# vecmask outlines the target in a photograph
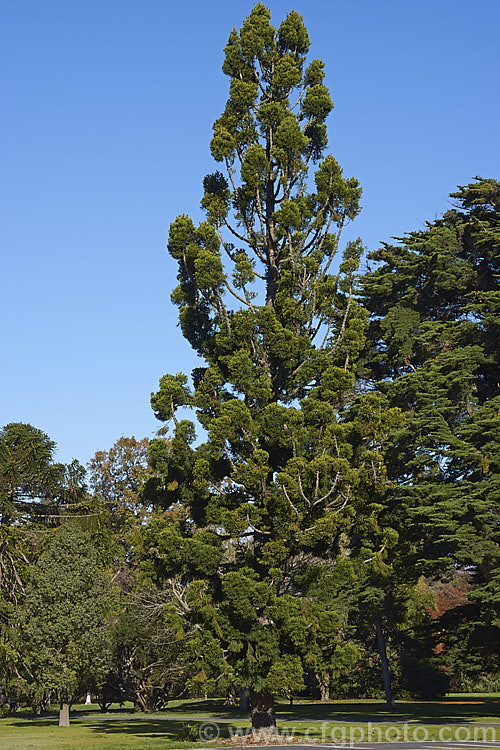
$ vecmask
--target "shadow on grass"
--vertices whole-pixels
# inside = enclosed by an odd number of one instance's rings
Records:
[[[162,709],[163,713],[188,715],[205,714],[215,718],[225,719],[238,718],[236,719],[245,718],[249,715],[241,710],[239,706],[226,706],[221,699],[214,698],[212,699],[176,701],[168,704]]]
[[[191,746],[200,739],[192,738],[188,739],[185,734],[186,727],[196,727],[196,730],[203,725],[203,721],[183,721],[171,719],[155,719],[151,717],[143,722],[123,721],[116,720],[112,722],[89,727],[92,732],[109,735],[125,734],[139,738],[149,738],[156,739],[161,738],[167,741],[174,741],[181,746]],[[218,738],[223,739],[230,737],[229,725],[220,725],[219,728],[220,733]]]
[[[287,703],[278,701],[276,707],[278,717],[287,718],[329,720],[367,720],[374,719],[379,720],[403,717],[414,718],[464,718],[500,717],[500,700],[496,698],[482,698],[473,695],[467,696],[444,698],[437,701],[396,701],[396,709],[389,709],[383,701],[354,700],[325,703],[317,701],[297,701],[291,706]],[[238,706],[232,707],[225,706],[220,699],[176,701],[173,705],[167,705],[164,711],[170,714],[196,715],[198,712],[221,718],[246,718],[248,714],[243,714]]]
[[[124,734],[136,737],[162,738],[166,740],[185,741],[185,745],[192,745],[194,741],[186,739],[184,733],[187,726],[193,726],[197,728],[203,724],[203,720],[190,721],[171,719],[157,719],[150,715],[144,715],[140,721],[114,718],[109,721],[101,720],[97,717],[92,721],[79,722],[76,718],[71,720],[71,726],[79,726],[91,733],[107,735]],[[16,720],[15,725],[18,729],[38,727],[47,727],[47,721],[40,719],[32,720]],[[229,736],[229,730],[227,725],[220,725],[220,734],[221,738]],[[56,723],[55,719],[52,726]]]
[[[389,709],[384,702],[360,702],[317,704],[296,704],[292,706],[281,705],[277,706],[277,718],[304,720],[311,719],[329,721],[345,721],[354,722],[412,720],[431,723],[450,723],[462,721],[479,721],[500,719],[500,702],[468,702],[463,700],[459,703],[444,702],[396,702],[395,709]]]
[[[310,720],[335,722],[402,721],[412,720],[431,723],[452,723],[456,722],[500,720],[500,701],[496,699],[479,699],[473,696],[461,696],[460,700],[452,698],[434,702],[396,702],[395,709],[389,709],[383,701],[349,701],[334,703],[323,703],[311,701],[297,702],[291,706],[287,703],[278,702],[276,706],[277,719],[289,721],[305,721]],[[174,715],[192,716],[193,721],[203,721],[203,714],[213,720],[246,720],[250,717],[238,707],[226,707],[220,699],[208,699],[206,700],[188,700],[165,706],[163,713]],[[145,715],[135,713],[134,717],[145,717]],[[98,720],[99,714],[94,719]]]
[[[300,701],[291,706],[284,702],[278,702],[276,709],[277,719],[288,723],[314,721],[361,723],[372,722],[397,722],[412,721],[431,724],[451,724],[459,722],[491,722],[500,721],[500,701],[496,698],[482,698],[473,695],[454,697],[434,702],[396,702],[395,708],[391,710],[381,701],[350,701],[326,703],[311,701]],[[238,707],[226,707],[221,699],[175,701],[168,705],[158,715],[136,712],[127,707],[113,707],[109,713],[71,711],[71,721],[77,723],[80,719],[97,731],[115,732],[126,731],[123,727],[130,727],[134,733],[143,734],[151,730],[147,727],[155,726],[153,734],[164,734],[178,739],[178,733],[186,724],[199,724],[205,721],[249,721],[249,717]],[[48,714],[43,717],[17,713],[17,723],[23,720],[31,726],[44,726],[57,720],[57,714]],[[173,718],[162,718],[160,714],[167,714]],[[220,731],[224,733],[224,725],[220,724]]]
[[[181,721],[156,719],[150,717],[142,722],[115,720],[111,722],[101,724],[97,722],[89,727],[90,731],[106,734],[124,734],[136,736],[144,736],[157,737],[161,735],[167,740],[181,739],[183,730],[186,723]]]

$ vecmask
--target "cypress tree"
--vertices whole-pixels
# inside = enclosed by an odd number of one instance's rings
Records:
[[[400,544],[405,544],[404,563],[406,570],[433,576],[452,574],[458,569],[468,571],[473,587],[470,599],[471,640],[477,621],[497,629],[500,623],[499,471],[500,339],[500,294],[498,287],[500,232],[500,182],[478,178],[451,195],[455,204],[443,217],[402,238],[398,244],[385,244],[369,257],[379,265],[364,277],[364,302],[370,313],[369,347],[366,357],[366,375],[388,399],[390,406],[399,407],[406,416],[405,426],[392,435],[393,446],[388,459],[388,475],[395,488],[387,502],[394,518],[399,518]]]

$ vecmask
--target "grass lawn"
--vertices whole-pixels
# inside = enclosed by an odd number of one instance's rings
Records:
[[[220,700],[171,702],[164,712],[157,715],[134,714],[131,705],[115,706],[106,714],[99,713],[96,706],[74,706],[70,728],[59,728],[56,714],[44,717],[34,717],[23,711],[0,720],[0,750],[152,750],[196,747],[196,742],[186,740],[186,725],[192,726],[200,737],[197,744],[205,746],[216,731],[222,741],[234,734],[245,734],[250,729],[250,721],[236,708],[224,707]],[[278,728],[281,734],[289,738],[328,742],[439,740],[496,740],[500,749],[500,726],[480,727],[473,722],[500,722],[500,696],[454,696],[439,702],[398,702],[395,710],[389,712],[382,701],[342,701],[325,704],[312,701],[298,701],[292,707],[281,701],[277,707]]]
[[[184,742],[179,740],[183,727],[183,722],[156,719],[149,715],[146,720],[139,720],[116,718],[107,721],[97,717],[90,719],[72,719],[70,727],[59,727],[56,719],[26,719],[19,716],[0,720],[0,750],[155,750],[173,748],[193,747],[194,743]]]
[[[298,700],[291,706],[285,701],[277,701],[277,719],[312,719],[316,720],[360,722],[373,721],[404,721],[417,720],[432,723],[436,721],[443,723],[455,722],[484,721],[491,722],[500,721],[500,694],[490,694],[482,696],[457,694],[439,701],[396,701],[396,708],[390,711],[383,700],[347,700],[325,703],[309,700]],[[168,704],[165,713],[199,716],[216,716],[222,719],[240,718],[242,715],[238,707],[230,708],[226,707],[217,699],[206,700],[174,701]]]
[[[278,712],[280,717],[309,718],[323,719],[331,721],[347,721],[351,722],[368,721],[408,721],[415,720],[432,723],[437,722],[443,723],[481,721],[500,721],[500,702],[479,698],[473,696],[463,697],[459,699],[427,702],[409,701],[396,701],[395,709],[389,710],[384,701],[339,701],[326,704],[301,702],[291,706],[283,704],[279,705]]]

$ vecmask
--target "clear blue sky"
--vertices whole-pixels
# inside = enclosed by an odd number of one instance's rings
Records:
[[[162,373],[191,370],[195,358],[180,333],[170,295],[177,271],[165,248],[169,224],[180,212],[199,220],[202,177],[213,168],[208,147],[212,124],[225,106],[228,80],[221,72],[222,50],[232,26],[239,27],[255,3],[246,0],[178,2],[161,0],[4,0],[0,9],[1,130],[1,311],[0,426],[13,421],[28,422],[45,431],[59,445],[58,460],[87,462],[96,450],[109,449],[119,436],[151,436],[158,427],[148,401]],[[329,123],[329,147],[349,175],[357,176],[364,188],[362,214],[351,229],[373,250],[379,242],[420,227],[448,208],[447,194],[476,175],[500,179],[500,99],[498,92],[500,2],[487,0],[475,6],[468,0],[343,0],[271,0],[272,21],[277,26],[292,7],[303,15],[312,42],[311,56],[323,59],[335,108]]]

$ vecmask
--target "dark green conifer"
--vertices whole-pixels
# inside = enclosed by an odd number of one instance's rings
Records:
[[[145,569],[170,581],[185,604],[185,615],[213,634],[221,646],[219,666],[252,691],[253,727],[274,726],[273,695],[301,691],[306,668],[321,677],[356,659],[336,595],[353,574],[353,559],[375,559],[372,540],[382,549],[384,532],[377,526],[377,497],[386,487],[381,446],[397,412],[384,412],[376,395],[361,397],[355,414],[346,422],[341,414],[355,391],[355,364],[364,340],[365,315],[356,298],[355,278],[362,249],[360,240],[348,243],[339,258],[342,228],[358,214],[361,190],[356,179],[345,178],[334,156],[325,154],[327,143],[326,119],[333,107],[319,59],[305,64],[310,42],[299,13],[292,11],[276,30],[271,26],[269,9],[258,3],[239,31],[231,31],[222,68],[230,79],[229,98],[222,116],[215,122],[210,151],[222,170],[205,177],[202,203],[207,219],[197,226],[187,215],[180,216],[171,224],[168,249],[179,264],[179,284],[171,297],[178,306],[182,332],[205,363],[193,372],[192,388],[185,374],[165,375],[151,403],[158,419],[175,424],[170,448],[154,440],[149,451],[154,468],[162,474],[157,489],[167,506],[182,506],[176,524],[156,521],[148,531],[150,562]],[[193,407],[207,437],[196,446],[194,422],[177,419],[177,408]]]
[[[479,179],[453,193],[454,207],[424,229],[411,233],[396,245],[385,245],[369,257],[380,265],[364,277],[364,301],[371,314],[367,373],[393,407],[399,407],[406,416],[405,426],[392,436],[393,446],[388,459],[388,475],[395,488],[388,500],[391,515],[400,530],[402,577],[407,571],[431,576],[453,574],[457,569],[468,570],[473,586],[471,600],[483,606],[481,617],[497,629],[500,624],[500,528],[498,523],[500,503],[499,457],[500,453],[499,411],[500,401],[500,292],[498,287],[500,236],[500,183],[492,179]],[[471,644],[479,613],[471,607]]]
[[[111,651],[109,620],[114,602],[114,595],[110,581],[100,567],[89,537],[76,525],[68,523],[56,530],[46,550],[42,553],[33,569],[23,606],[20,642],[24,680],[23,692],[27,693],[35,705],[45,695],[51,695],[60,701],[60,726],[69,726],[69,709],[74,700],[87,691],[89,686],[102,683],[110,667]]]

